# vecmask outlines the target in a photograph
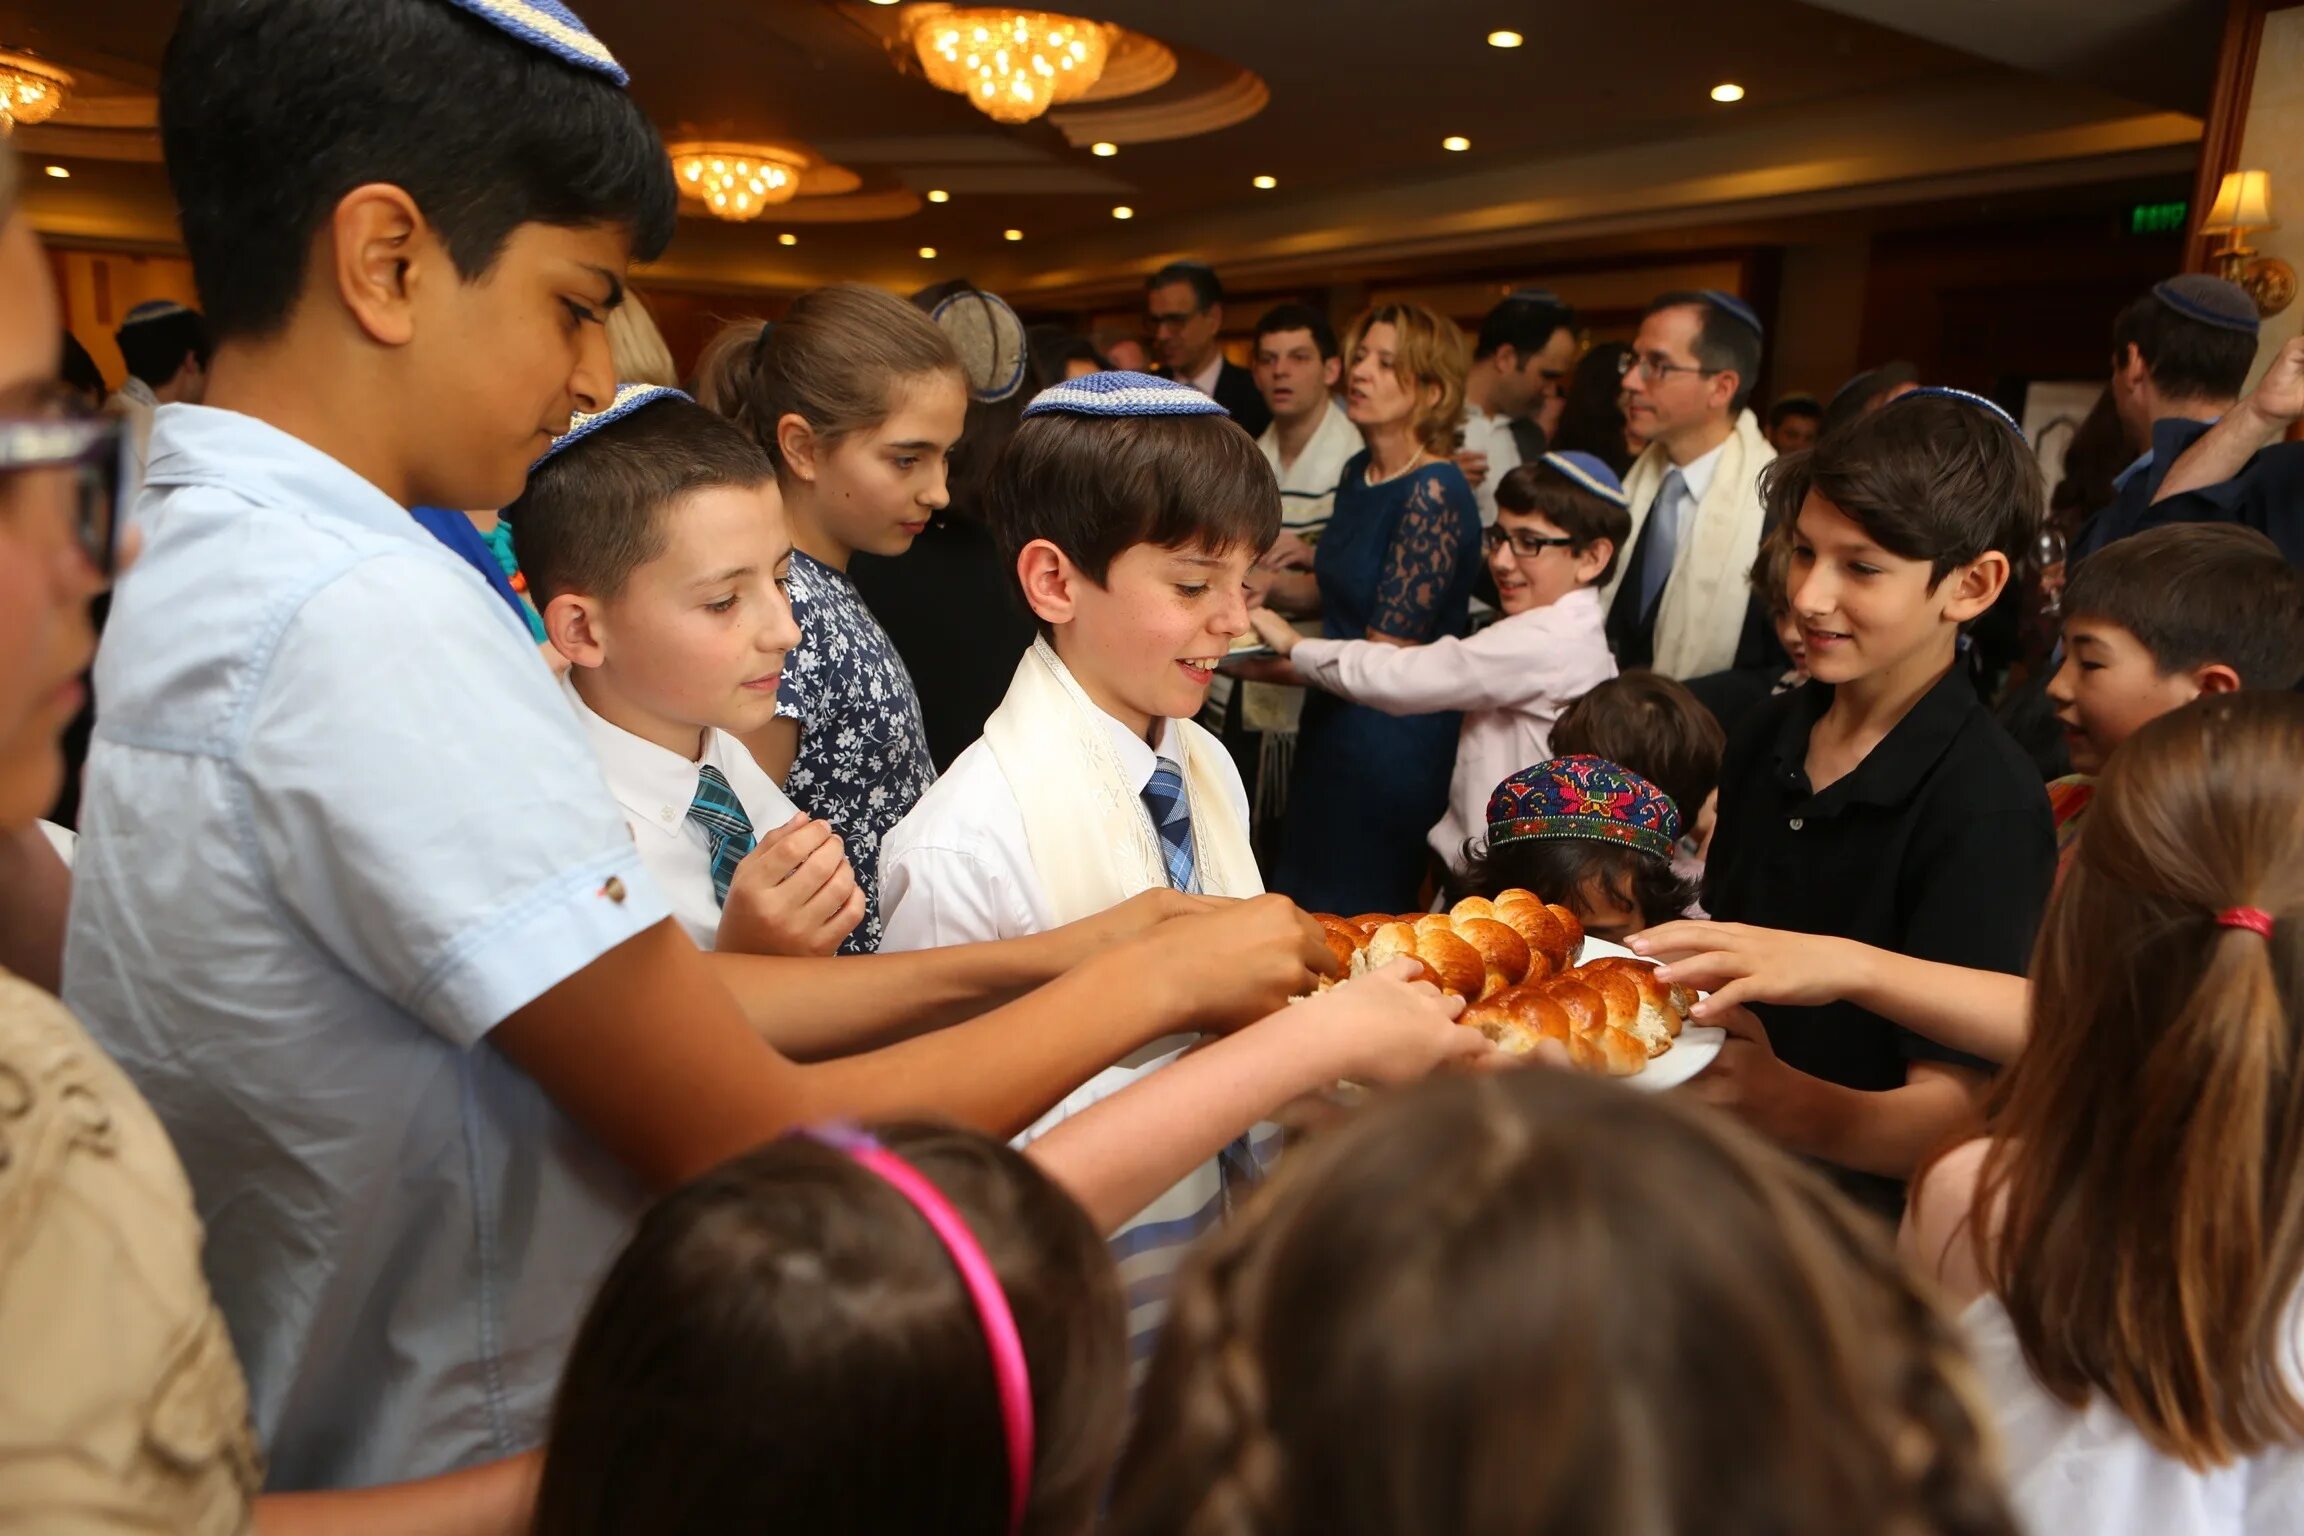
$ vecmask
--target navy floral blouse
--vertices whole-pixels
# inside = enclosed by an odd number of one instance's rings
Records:
[[[880,840],[908,812],[937,777],[914,684],[893,644],[846,575],[796,550],[792,557],[789,599],[804,638],[789,660],[779,692],[777,716],[800,721],[800,742],[784,790],[801,810],[833,825],[868,902],[865,915],[842,949],[846,953],[876,952],[881,938],[878,867]]]

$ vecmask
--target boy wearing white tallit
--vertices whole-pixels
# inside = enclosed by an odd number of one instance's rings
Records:
[[[1146,375],[1110,370],[1047,389],[1027,409],[985,494],[986,515],[1041,630],[981,739],[966,750],[881,844],[883,951],[1011,938],[1081,919],[1162,882],[1195,894],[1247,898],[1263,891],[1248,839],[1249,803],[1230,754],[1195,723],[1217,663],[1248,626],[1245,578],[1279,531],[1280,501],[1272,470],[1252,439],[1213,401],[1186,386]],[[1169,1279],[1184,1248],[1221,1215],[1226,1189],[1254,1179],[1255,1162],[1245,1135],[1114,1235],[1139,1365],[1164,1311]],[[1180,1036],[1155,1042],[1098,1075],[1026,1132],[1021,1143],[1169,1062],[1193,1042]]]

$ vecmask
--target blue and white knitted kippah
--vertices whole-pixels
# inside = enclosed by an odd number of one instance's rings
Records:
[[[531,466],[531,471],[601,428],[626,417],[654,402],[664,399],[693,400],[685,392],[667,387],[638,383],[621,384],[612,402],[600,412],[589,414],[579,412],[574,415],[567,431],[554,439],[546,451]]]
[[[2260,333],[2261,314],[2246,290],[2232,282],[2205,274],[2189,273],[2166,279],[2154,286],[2150,293],[2163,305],[2181,315],[2204,324],[2252,336]]]
[[[1560,473],[1590,493],[1619,507],[1628,507],[1628,496],[1615,473],[1602,461],[1592,454],[1579,451],[1546,452],[1539,461]]]
[[[1027,418],[1042,414],[1063,413],[1112,418],[1197,415],[1230,416],[1228,411],[1209,397],[1179,382],[1129,370],[1109,370],[1089,374],[1049,387],[1038,394],[1021,414]]]
[[[1765,333],[1757,312],[1743,299],[1725,290],[1703,290],[1703,297],[1747,327],[1757,336],[1765,338]]]
[[[177,315],[194,313],[188,306],[173,300],[157,299],[145,301],[134,306],[126,313],[121,322],[121,329]]]
[[[572,65],[606,77],[622,88],[630,83],[627,72],[575,14],[557,0],[447,0],[451,4],[483,20],[509,36],[551,54]]]
[[[1988,398],[1964,390],[1943,386],[1922,386],[1909,390],[1886,403],[1885,409],[1918,399],[1941,398],[1962,402],[1986,411],[2004,424],[2029,446],[2029,439],[2016,419],[2002,407]]]

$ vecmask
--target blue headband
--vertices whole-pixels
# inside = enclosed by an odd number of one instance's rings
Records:
[[[608,50],[572,11],[557,0],[446,0],[515,39],[550,54],[574,66],[602,76],[621,87],[628,85],[629,76]]]
[[[1037,395],[1021,414],[1027,418],[1052,412],[1111,418],[1170,416],[1230,416],[1225,408],[1193,388],[1171,380],[1128,370],[1105,370],[1051,386]]]
[[[1962,402],[1986,411],[2010,429],[2029,447],[2029,439],[2016,419],[2003,408],[1988,398],[1966,391],[1944,386],[1922,386],[1911,389],[1889,401],[1881,408],[1886,409],[1915,399],[1940,398]]]
[[[1563,475],[1590,493],[1619,507],[1629,507],[1628,497],[1617,476],[1604,462],[1593,455],[1580,451],[1546,452],[1539,461]]]
[[[692,397],[677,389],[639,383],[626,383],[619,387],[611,403],[601,411],[593,414],[576,413],[567,431],[555,438],[547,449],[531,466],[531,472],[601,428],[620,420],[659,400],[674,399],[692,402]]]

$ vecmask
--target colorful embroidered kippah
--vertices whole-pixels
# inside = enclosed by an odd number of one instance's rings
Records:
[[[2166,307],[2187,318],[2219,328],[2253,336],[2260,334],[2261,315],[2251,296],[2236,283],[2205,274],[2187,273],[2163,280],[2151,289],[2152,296]]]
[[[1565,476],[1590,493],[1619,507],[1629,507],[1628,496],[1614,471],[1596,456],[1580,451],[1548,452],[1542,455],[1541,462]]]
[[[1583,755],[1550,759],[1524,769],[1498,784],[1487,806],[1487,842],[1491,849],[1516,842],[1542,840],[1585,840],[1622,845],[1669,862],[1681,832],[1681,818],[1671,799],[1649,782],[1619,765],[1597,756]]]
[[[1703,297],[1747,327],[1757,336],[1765,338],[1764,329],[1756,311],[1742,298],[1722,290],[1703,290]]]
[[[1187,385],[1151,375],[1125,370],[1106,370],[1050,386],[1035,397],[1022,414],[1027,417],[1056,412],[1114,418],[1159,416],[1230,415],[1219,403]]]
[[[930,318],[943,330],[961,356],[971,398],[984,404],[1007,399],[1023,386],[1029,354],[1024,326],[1011,307],[995,295],[970,287],[948,296],[931,311]]]
[[[531,471],[603,427],[624,418],[656,401],[669,398],[692,402],[691,397],[682,391],[662,386],[637,383],[621,384],[611,403],[601,411],[591,414],[575,413],[567,431],[554,439],[546,451],[531,466]]]
[[[446,0],[451,4],[489,23],[506,34],[577,67],[604,76],[620,87],[628,85],[629,76],[608,50],[560,0]]]
[[[2003,407],[1983,396],[1947,386],[1920,386],[1907,391],[1886,403],[1883,409],[1922,399],[1938,398],[1959,401],[1984,410],[2004,424],[2029,446],[2029,440],[2019,423]]]

